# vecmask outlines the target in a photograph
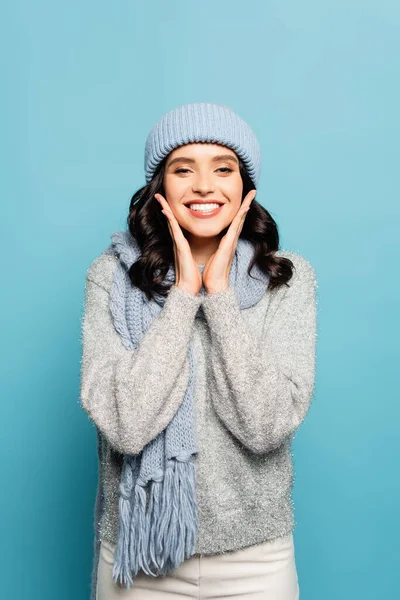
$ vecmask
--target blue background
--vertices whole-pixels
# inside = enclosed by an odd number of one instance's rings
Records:
[[[261,143],[263,161],[258,199],[272,214],[280,227],[281,247],[302,253],[317,269],[319,322],[316,387],[313,404],[293,443],[295,470],[295,541],[301,596],[305,600],[393,600],[399,597],[399,396],[398,392],[399,288],[399,43],[400,5],[396,1],[332,0],[221,2],[210,1],[134,2],[14,0],[2,5],[1,43],[2,90],[1,309],[1,412],[1,587],[3,598],[39,600],[88,600],[92,557],[93,512],[97,479],[96,432],[79,404],[80,326],[86,269],[108,243],[110,232],[124,228],[130,197],[144,183],[143,156],[145,139],[152,125],[168,110],[186,102],[205,101],[227,103],[251,124]]]

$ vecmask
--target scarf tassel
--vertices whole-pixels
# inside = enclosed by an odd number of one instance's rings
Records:
[[[113,571],[114,582],[121,581],[129,591],[133,578],[142,569],[144,573],[153,576],[165,575],[178,567],[185,558],[189,558],[193,553],[197,536],[197,507],[195,487],[195,466],[191,455],[180,460],[179,458],[168,461],[164,476],[150,481],[150,496],[147,512],[146,507],[147,496],[144,482],[139,477],[135,484],[134,492],[133,511],[128,499],[121,494],[119,502],[120,526],[123,530],[119,536]],[[154,567],[156,572],[152,572],[151,567]]]
[[[121,481],[120,486],[119,511],[119,530],[118,541],[116,549],[112,575],[115,583],[125,585],[129,590],[133,582],[130,572],[129,561],[129,529],[131,521],[131,506],[129,485],[125,486]],[[127,464],[124,468],[128,468]]]
[[[148,550],[151,561],[157,571],[154,576],[159,575],[163,565],[161,557],[157,554],[156,549],[158,532],[157,527],[160,514],[162,490],[164,478],[164,473],[162,473],[159,479],[153,480],[151,490],[147,521],[148,523],[148,533],[149,541]]]
[[[146,491],[143,485],[137,482],[135,486],[134,495],[134,506],[130,526],[130,564],[132,575],[136,576],[141,568],[146,567],[145,563],[146,543]]]
[[[166,469],[163,493],[163,503],[159,526],[158,553],[164,556],[164,560],[161,566],[163,575],[175,569],[183,562],[184,558],[189,558],[193,553],[197,535],[197,507],[195,487],[195,466],[193,462],[193,458],[190,454],[187,458],[180,458],[170,461]]]
[[[181,487],[186,513],[189,517],[185,520],[186,524],[185,547],[185,558],[188,559],[193,555],[196,543],[198,532],[198,507],[196,499],[196,473],[194,459],[192,458],[187,464],[188,473],[186,478],[188,485]]]

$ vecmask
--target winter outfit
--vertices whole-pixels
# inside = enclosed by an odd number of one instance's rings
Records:
[[[247,269],[254,252],[253,244],[239,237],[226,291],[208,296],[203,288],[197,297],[175,285],[173,264],[164,279],[173,284],[166,298],[158,296],[151,301],[129,281],[128,270],[140,255],[140,248],[128,230],[112,233],[110,245],[94,260],[87,271],[82,332],[81,404],[95,425],[98,439],[99,481],[95,511],[95,537],[91,600],[98,600],[99,572],[104,579],[107,552],[113,556],[110,585],[132,588],[133,598],[141,598],[135,583],[156,580],[159,591],[167,591],[171,574],[177,575],[202,557],[232,556],[247,549],[246,561],[253,545],[271,550],[278,538],[292,547],[292,590],[299,594],[294,564],[293,541],[294,518],[292,501],[293,469],[290,449],[293,436],[308,411],[314,387],[316,327],[316,274],[310,263],[297,253],[281,250],[275,255],[289,257],[295,268],[289,285],[267,290],[269,277],[255,265],[248,276]],[[149,182],[161,160],[174,148],[190,142],[209,141],[229,146],[242,158],[256,186],[260,171],[260,151],[258,141],[248,125],[227,106],[199,103],[171,110],[152,128],[145,145],[145,178]],[[297,597],[291,592],[282,598],[293,600]],[[278,598],[278,583],[271,598]]]

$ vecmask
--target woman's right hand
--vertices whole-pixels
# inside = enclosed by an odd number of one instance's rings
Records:
[[[202,275],[192,255],[190,246],[182,231],[182,230],[167,201],[160,193],[154,195],[162,207],[162,213],[166,216],[168,225],[173,243],[175,264],[175,270],[176,278],[175,285],[185,290],[194,295],[197,295],[202,287]]]

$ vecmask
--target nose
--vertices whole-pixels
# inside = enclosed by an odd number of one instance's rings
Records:
[[[206,174],[202,174],[198,173],[197,177],[193,181],[192,185],[192,189],[193,193],[199,193],[202,195],[206,195],[215,191],[215,186],[213,182],[211,177]]]

